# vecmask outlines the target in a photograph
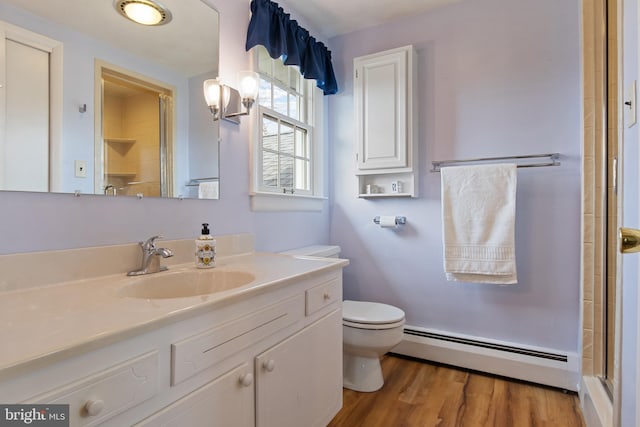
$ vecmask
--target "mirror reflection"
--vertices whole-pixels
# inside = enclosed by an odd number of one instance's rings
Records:
[[[79,192],[122,196],[216,198],[219,192],[218,158],[219,124],[213,121],[202,94],[203,81],[218,76],[218,14],[210,0],[163,0],[161,4],[170,11],[171,19],[167,24],[155,26],[140,25],[123,17],[116,9],[118,1],[89,2],[85,0],[0,0],[0,28],[5,48],[0,50],[0,69],[6,70],[5,75],[0,74],[0,103],[7,106],[0,114],[0,190],[25,191]]]

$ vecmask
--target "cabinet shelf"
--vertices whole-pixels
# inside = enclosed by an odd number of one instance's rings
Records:
[[[377,194],[375,193],[371,194],[365,193],[363,193],[358,195],[359,198],[410,198],[415,196],[409,193],[381,193]]]
[[[133,145],[136,141],[135,139],[127,138],[103,138],[106,143],[112,144],[129,145]]]
[[[136,176],[136,173],[134,172],[108,172],[104,174],[109,177],[118,177],[131,178]]]

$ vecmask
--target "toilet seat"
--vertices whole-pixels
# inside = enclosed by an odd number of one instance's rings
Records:
[[[380,303],[344,300],[343,303],[343,325],[356,328],[365,329],[390,329],[403,326],[405,322],[405,312],[398,308],[390,305]]]

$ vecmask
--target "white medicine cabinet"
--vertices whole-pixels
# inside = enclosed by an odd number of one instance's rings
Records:
[[[374,198],[393,197],[417,197],[418,185],[417,130],[415,116],[417,104],[415,95],[417,71],[416,53],[414,47],[412,45],[354,58],[354,98],[357,135],[357,157],[358,197]]]

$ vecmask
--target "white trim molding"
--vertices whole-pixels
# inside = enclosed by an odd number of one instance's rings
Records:
[[[488,339],[405,325],[403,341],[391,352],[427,360],[512,378],[574,391],[578,391],[580,356],[576,353]]]

